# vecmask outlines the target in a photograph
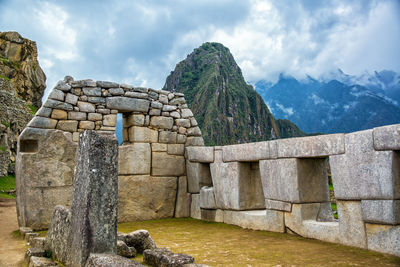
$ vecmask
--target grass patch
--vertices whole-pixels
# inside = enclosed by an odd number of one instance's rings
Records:
[[[32,105],[27,105],[27,107],[31,110],[31,114],[34,115],[35,115],[38,109],[36,109],[38,108]]]
[[[6,148],[2,146],[0,146],[0,151],[1,151],[5,152],[6,150]]]
[[[118,231],[126,233],[141,229],[147,229],[158,247],[166,247],[175,253],[185,253],[194,257],[196,263],[201,263],[213,266],[272,266],[276,265],[287,266],[295,265],[300,266],[398,266],[400,258],[393,256],[341,245],[328,243],[312,239],[308,239],[293,235],[243,229],[236,226],[219,223],[201,221],[189,218],[155,220],[126,223],[118,224]],[[133,259],[141,264],[143,258],[139,256]]]
[[[2,123],[1,121],[2,124],[8,128],[10,128],[10,123],[8,122],[3,121]]]
[[[0,56],[0,61],[1,61],[5,64],[9,63],[9,60],[7,58],[1,57]]]
[[[0,78],[8,81],[10,80],[10,78],[6,76],[0,74]]]
[[[0,198],[16,199],[15,198],[15,194],[11,194],[5,193],[9,191],[15,190],[16,186],[15,177],[11,175],[8,176],[0,177]]]

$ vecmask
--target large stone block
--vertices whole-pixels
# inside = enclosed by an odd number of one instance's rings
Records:
[[[174,119],[172,117],[156,116],[152,116],[150,120],[150,125],[153,127],[163,129],[172,129],[173,123],[174,123]]]
[[[272,210],[284,211],[291,212],[291,208],[292,204],[288,202],[277,201],[275,200],[265,199],[265,204],[267,209]]]
[[[111,266],[136,267],[143,267],[145,266],[135,261],[118,255],[108,254],[95,253],[91,253],[87,260],[85,267],[94,267],[105,266],[103,267]]]
[[[224,210],[224,223],[231,224],[239,226],[243,228],[255,230],[268,230],[267,223],[267,218],[265,210],[256,210],[242,211],[238,211]],[[277,221],[274,223],[280,224],[282,228],[282,222]],[[282,217],[283,220],[283,216]]]
[[[153,143],[157,143],[158,141],[158,131],[145,127],[131,126],[128,131],[129,136],[129,140],[132,142],[140,142]]]
[[[52,217],[50,226],[46,236],[46,250],[50,251],[53,258],[61,262],[65,263],[69,263],[69,250],[68,241],[70,237],[71,231],[71,211],[67,208],[60,205],[55,207]]]
[[[393,225],[400,224],[400,200],[362,200],[361,202],[362,214],[363,220],[366,222],[380,224],[391,224]]]
[[[319,202],[324,202],[329,201],[329,195],[327,171],[327,163],[326,159],[274,159],[270,160],[261,160],[260,163],[261,177],[264,194],[266,199],[276,200],[286,202],[296,203]]]
[[[209,209],[205,209],[201,208],[201,220],[216,222],[224,222],[224,212],[223,210]]]
[[[292,204],[292,212],[285,212],[285,225],[290,231],[295,233],[304,237],[313,238],[329,242],[333,242],[338,243],[340,239],[339,234],[339,222],[318,222],[317,219],[321,209],[321,203],[310,203],[308,204]]]
[[[173,155],[184,155],[185,148],[183,144],[159,144],[162,145],[167,145],[167,150],[168,154]]]
[[[367,247],[367,243],[366,236],[365,227],[362,216],[361,205],[360,201],[337,201],[337,205],[339,220],[339,231],[340,243],[347,245],[365,248]]]
[[[58,130],[45,130],[30,128],[26,128],[20,136],[19,141],[19,152],[17,155],[16,168],[18,219],[20,226],[28,226],[34,228],[35,230],[48,228],[54,207],[58,204],[70,206],[72,197],[72,185],[76,151],[77,145],[71,140],[71,134]]]
[[[391,125],[375,128],[373,130],[373,141],[375,150],[400,150],[400,124],[395,124],[397,125]]]
[[[28,123],[27,127],[40,128],[49,129],[53,129],[56,127],[57,121],[58,120],[42,117],[36,116]]]
[[[108,97],[106,101],[106,104],[107,108],[111,109],[115,109],[124,112],[138,111],[139,112],[147,112],[149,108],[150,102],[150,101],[143,99],[132,98],[126,97],[122,97],[116,96],[118,97]]]
[[[182,156],[170,155],[164,152],[152,152],[152,175],[155,176],[181,176],[185,174],[185,158]]]
[[[80,135],[74,179],[74,188],[73,201],[71,211],[72,216],[71,223],[72,230],[70,248],[70,266],[84,266],[90,253],[106,253],[115,254],[117,251],[117,215],[118,193],[118,144],[114,134],[100,134],[93,131],[85,131]]]
[[[216,206],[214,192],[214,188],[212,187],[203,186],[200,190],[200,207],[204,209],[216,209]]]
[[[257,163],[247,163],[232,162],[228,163],[211,163],[210,166],[215,197],[217,208],[221,209],[242,210],[260,209],[265,208],[265,204],[261,182],[259,167]]]
[[[178,178],[178,189],[176,203],[175,208],[175,212],[174,217],[178,218],[183,217],[190,217],[191,193],[190,195],[187,190],[187,178],[186,176],[182,176]]]
[[[332,155],[343,154],[345,151],[345,141],[344,134],[334,134],[330,135],[323,135],[307,137],[296,138],[280,139],[276,141],[277,147],[277,158],[292,158],[294,157],[299,158],[326,157]]]
[[[151,149],[149,143],[135,143],[131,145],[124,145],[119,147],[119,160],[118,171],[120,175],[129,175],[146,174],[150,174],[151,158]]]
[[[392,226],[386,225],[372,224],[366,223],[365,225],[366,229],[368,249],[391,254],[398,256],[400,256],[400,226]]]
[[[191,197],[191,204],[190,213],[190,217],[201,220],[202,219],[200,205],[200,194],[192,194]]]
[[[346,145],[346,153],[342,155],[330,156],[330,163],[332,174],[333,185],[335,190],[335,197],[338,199],[349,200],[372,199],[400,199],[400,157],[398,152],[390,151],[375,151],[373,145],[373,138],[372,136],[373,130],[368,130],[345,135]]]
[[[252,143],[240,144],[224,146],[222,148],[222,157],[224,162],[241,161],[245,162],[248,161],[259,161],[259,160],[275,158],[277,157],[277,147],[276,143],[282,140],[276,141],[269,141]]]
[[[177,183],[177,177],[155,177],[144,175],[146,176],[119,176],[118,186],[119,190],[118,213],[118,222],[128,222],[173,217],[176,197]]]
[[[78,121],[74,120],[60,120],[57,125],[57,129],[70,132],[76,132],[77,130],[78,125]]]
[[[193,162],[210,163],[214,162],[214,147],[187,147],[186,150],[188,160],[189,160]]]
[[[212,181],[210,169],[210,165],[208,164],[203,163],[191,162],[187,160],[186,163],[186,167],[188,182],[188,191],[191,193],[199,193],[202,186],[212,186]]]

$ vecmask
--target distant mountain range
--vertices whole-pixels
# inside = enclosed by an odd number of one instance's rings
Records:
[[[274,84],[263,79],[255,84],[256,91],[261,95],[275,117],[282,119],[287,119],[298,125],[301,130],[310,133],[326,133],[351,132],[391,124],[400,123],[400,75],[392,71],[385,70],[371,74],[365,74],[358,76],[348,75],[339,70],[334,73],[330,73],[318,80],[309,76],[305,79],[299,81],[293,77],[281,74],[278,81]]]
[[[177,64],[175,69],[167,78],[163,89],[171,91],[184,93],[188,104],[195,116],[203,135],[206,145],[223,145],[247,142],[252,142],[286,137],[301,136],[305,135],[297,126],[287,120],[275,120],[261,97],[252,86],[246,83],[240,70],[228,48],[218,43],[205,43],[195,50],[184,60]]]

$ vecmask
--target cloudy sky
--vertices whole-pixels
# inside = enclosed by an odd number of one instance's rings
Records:
[[[31,0],[0,0],[0,31],[18,31],[22,36],[38,42],[39,61],[47,76],[47,87],[51,88],[66,75],[71,75],[76,79],[92,78],[98,80],[109,80],[156,88],[162,87],[169,72],[195,48],[208,41],[220,42],[229,48],[242,70],[246,80],[252,82],[262,79],[276,80],[281,71],[299,78],[307,74],[317,77],[340,68],[346,73],[355,75],[376,70],[389,69],[400,72],[400,0],[351,0],[347,1],[329,0],[239,0],[167,0],[163,1],[153,0],[99,0],[95,1],[73,0],[41,1]]]

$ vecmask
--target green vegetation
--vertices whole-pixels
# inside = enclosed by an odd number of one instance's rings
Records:
[[[3,64],[5,64],[9,63],[9,60],[7,58],[1,57],[0,58],[0,62],[1,60]]]
[[[0,146],[0,151],[1,151],[5,152],[6,150],[6,148],[2,146]]]
[[[10,123],[8,122],[4,122],[6,121],[2,122],[1,123],[8,128],[10,128]]]
[[[15,193],[13,194],[8,194],[7,192],[15,190],[16,186],[15,177],[11,175],[8,176],[0,177],[0,198],[15,198]]]
[[[11,79],[6,76],[0,74],[0,78],[6,80],[10,81],[9,80]]]
[[[218,43],[205,43],[196,49],[184,60],[180,62],[167,78],[163,90],[175,91],[184,93],[189,107],[191,108],[202,132],[206,145],[224,145],[228,144],[269,140],[275,137],[288,137],[305,135],[295,125],[287,121],[281,123],[276,122],[260,95],[251,86],[247,84],[229,49]]]
[[[34,115],[35,115],[38,109],[36,109],[38,108],[32,105],[27,105],[27,107],[31,110],[31,114]]]
[[[201,221],[189,218],[169,219],[123,223],[118,225],[118,231],[127,233],[136,230],[147,229],[158,247],[166,247],[175,253],[183,253],[191,255],[195,258],[195,262],[212,266],[301,266],[398,266],[400,258],[357,248],[324,242],[312,239],[308,239],[293,235],[243,229],[239,227],[227,224]],[[141,263],[142,258],[140,256],[133,259]]]

